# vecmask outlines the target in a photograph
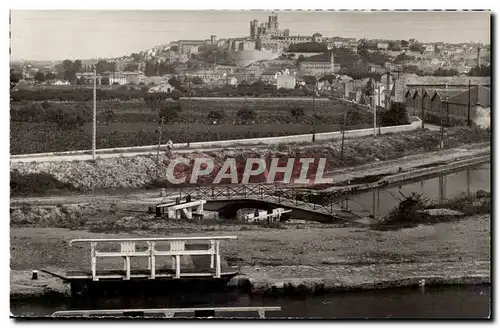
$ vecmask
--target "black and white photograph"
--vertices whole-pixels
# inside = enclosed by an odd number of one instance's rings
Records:
[[[492,182],[491,165],[492,127],[491,114],[493,13],[488,8],[472,10],[290,10],[210,10],[138,9],[13,9],[9,11],[9,59],[10,77],[9,128],[9,173],[10,185],[9,244],[10,318],[17,321],[24,319],[162,319],[261,320],[284,319],[461,319],[492,320]]]

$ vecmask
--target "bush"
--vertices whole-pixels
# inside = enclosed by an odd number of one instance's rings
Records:
[[[208,118],[211,123],[214,122],[217,124],[222,120],[224,116],[224,112],[220,110],[213,110],[209,112],[208,117]]]
[[[391,107],[388,111],[380,111],[379,122],[380,126],[391,126],[409,124],[409,119],[405,104],[399,103],[393,103]]]
[[[305,116],[305,114],[303,108],[299,107],[294,107],[290,109],[290,113],[293,118],[297,121],[301,118]]]
[[[177,90],[174,90],[170,95],[170,97],[174,100],[179,100],[182,96],[183,95],[181,91]]]
[[[53,191],[74,191],[78,189],[68,183],[63,183],[57,180],[52,174],[44,173],[21,174],[15,170],[11,173],[10,182],[11,196],[17,196],[31,194],[47,194]]]
[[[257,116],[256,112],[254,110],[246,108],[245,108],[238,110],[236,117],[239,122],[245,124],[247,124],[252,121],[256,120]]]
[[[175,102],[169,101],[171,102],[166,102],[162,108],[161,108],[159,113],[160,119],[163,118],[165,123],[170,123],[177,119],[182,111],[182,110],[181,106],[179,102]]]
[[[47,121],[52,122],[57,124],[60,129],[65,130],[70,130],[81,127],[86,123],[90,121],[90,118],[86,114],[88,113],[77,111],[78,110],[65,111],[61,109],[49,111],[47,113]]]
[[[388,228],[396,228],[411,227],[425,220],[425,215],[420,211],[425,208],[427,201],[422,195],[413,193],[401,201],[399,205],[395,208],[386,216],[379,221],[374,224],[374,227],[379,229]]]

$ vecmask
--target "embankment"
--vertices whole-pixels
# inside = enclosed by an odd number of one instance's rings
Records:
[[[41,174],[51,183],[49,188],[43,189],[90,190],[113,188],[141,188],[155,185],[159,182],[165,181],[165,177],[169,163],[174,157],[161,156],[160,161],[156,163],[156,156],[138,156],[101,159],[93,161],[11,163],[11,187],[14,195],[23,195],[32,194],[34,186],[41,185],[37,180]],[[191,161],[198,157],[209,157],[213,159],[215,164],[215,170],[219,168],[227,158],[236,158],[242,160],[249,158],[262,158],[269,159],[275,157],[314,158],[326,158],[326,172],[371,163],[395,159],[436,150],[440,138],[439,131],[418,130],[416,131],[379,136],[375,138],[367,137],[346,140],[342,151],[340,141],[331,141],[310,145],[291,145],[287,147],[278,146],[266,148],[220,150],[209,152],[195,152],[175,156],[186,158]],[[486,142],[490,140],[491,134],[487,131],[478,129],[458,128],[448,129],[445,145],[447,149],[479,142]],[[177,178],[190,174],[189,167],[175,172]]]

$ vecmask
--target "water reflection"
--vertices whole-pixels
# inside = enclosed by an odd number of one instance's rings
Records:
[[[409,195],[414,192],[421,195],[430,200],[443,200],[452,198],[462,194],[472,195],[480,190],[491,191],[490,163],[451,173],[415,182],[406,183],[391,187],[380,189],[376,189],[350,197],[349,202],[349,209],[358,215],[367,216],[367,210],[379,218],[388,214],[390,210],[397,206],[402,198]]]

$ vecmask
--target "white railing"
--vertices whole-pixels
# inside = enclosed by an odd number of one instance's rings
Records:
[[[260,318],[265,318],[265,313],[273,311],[281,311],[281,307],[277,306],[270,307],[243,307],[199,308],[170,308],[148,309],[123,309],[101,310],[80,310],[58,311],[52,314],[52,317],[88,317],[93,315],[98,316],[127,316],[125,315],[134,316],[144,316],[148,314],[162,314],[169,318],[173,318],[177,314],[193,314],[197,317],[211,317],[221,313],[233,312],[257,312]],[[202,316],[198,314],[202,312]]]
[[[70,246],[75,243],[90,243],[91,255],[91,273],[93,281],[97,281],[101,278],[118,278],[110,275],[100,276],[97,275],[97,258],[122,258],[124,262],[125,280],[131,280],[131,270],[130,259],[133,257],[148,257],[148,270],[150,270],[149,279],[155,279],[157,275],[156,272],[156,257],[161,256],[171,256],[173,260],[172,267],[175,271],[175,278],[181,278],[180,256],[205,255],[210,255],[210,269],[216,268],[214,278],[221,278],[221,261],[219,245],[221,240],[237,239],[237,236],[215,236],[213,237],[176,237],[154,238],[136,238],[118,239],[114,238],[102,239],[76,239],[69,242]],[[185,250],[186,241],[208,241],[210,246],[208,249],[194,250]],[[96,246],[100,243],[120,243],[120,251],[98,251]],[[156,248],[156,242],[166,241],[170,242],[170,248],[167,250],[160,250]],[[138,251],[136,248],[136,242],[143,242],[147,243],[148,247],[146,251]],[[196,275],[210,275],[208,274],[190,274],[191,276]]]

